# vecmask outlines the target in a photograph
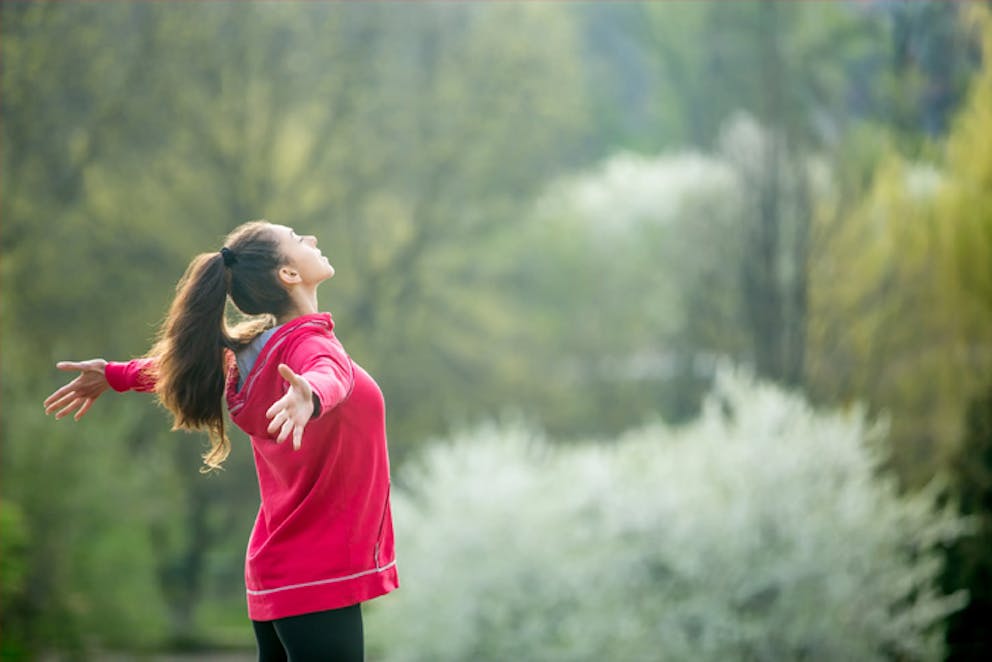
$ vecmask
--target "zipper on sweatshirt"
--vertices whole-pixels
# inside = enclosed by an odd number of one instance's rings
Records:
[[[391,489],[391,482],[387,486],[387,493],[379,525],[376,539],[376,543],[374,547],[374,563],[376,569],[381,569],[379,557],[383,531],[387,513],[389,508],[389,500]]]
[[[285,332],[280,334],[277,340],[273,343],[272,347],[264,346],[262,352],[256,361],[250,374],[245,380],[241,389],[236,392],[241,401],[229,408],[232,415],[243,408],[249,392],[252,386],[279,346],[281,346],[288,338],[292,334],[297,330],[309,326],[322,327],[327,328],[325,323],[318,321],[306,321],[284,330]]]

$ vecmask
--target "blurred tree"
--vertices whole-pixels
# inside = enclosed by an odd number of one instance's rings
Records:
[[[320,234],[341,275],[326,290],[348,349],[385,385],[394,450],[399,451],[458,417],[481,414],[507,390],[508,373],[521,368],[507,349],[479,341],[512,331],[499,311],[501,298],[468,250],[516,219],[529,194],[567,158],[581,126],[582,94],[568,15],[554,6],[434,6],[210,4],[190,5],[3,4],[2,147],[3,227],[3,463],[15,480],[4,481],[4,495],[22,504],[32,536],[30,605],[22,610],[31,644],[65,649],[102,641],[136,645],[163,634],[178,645],[208,636],[199,611],[206,596],[241,604],[240,556],[257,497],[246,450],[237,445],[225,475],[207,478],[197,475],[197,444],[169,435],[163,419],[136,395],[116,404],[103,403],[75,428],[42,420],[38,403],[57,382],[50,377],[54,359],[97,354],[123,359],[143,352],[178,275],[195,252],[216,249],[223,234],[241,221],[263,216]],[[111,561],[133,565],[132,580],[102,594],[118,609],[139,601],[149,609],[100,624],[90,601]],[[58,451],[76,437],[75,448],[117,440],[116,450],[83,463]],[[123,502],[141,523],[111,524]],[[151,578],[158,582],[156,596],[139,597]],[[55,494],[38,494],[38,483],[63,486]]]
[[[808,261],[818,247],[811,244],[809,221],[816,203],[807,172],[808,155],[826,147],[851,148],[847,133],[866,121],[890,125],[899,142],[918,150],[921,134],[938,135],[961,99],[976,58],[972,42],[964,37],[957,6],[952,3],[743,3],[643,3],[612,12],[596,3],[579,10],[589,48],[601,55],[589,76],[628,102],[623,112],[603,97],[595,107],[600,136],[609,136],[610,144],[633,145],[640,150],[688,144],[714,150],[733,114],[742,110],[757,118],[766,138],[735,162],[747,193],[741,217],[744,260],[740,262],[740,297],[746,313],[744,328],[750,338],[750,357],[761,374],[793,385],[805,385],[806,335],[809,302]]]
[[[968,25],[980,35],[984,67],[973,79],[967,104],[953,122],[945,153],[946,184],[942,189],[935,208],[941,221],[937,241],[951,266],[944,275],[942,297],[950,311],[961,368],[958,378],[968,384],[979,383],[962,396],[963,437],[951,455],[950,465],[963,512],[978,519],[977,536],[961,541],[950,549],[945,584],[948,591],[966,587],[970,594],[968,607],[951,617],[948,631],[949,659],[954,660],[980,660],[992,654],[992,637],[987,626],[992,612],[992,489],[992,365],[992,187],[992,10],[977,6],[971,9]]]
[[[988,290],[980,284],[987,270],[982,210],[985,206],[987,160],[982,149],[989,105],[984,72],[974,81],[974,91],[943,148],[931,148],[931,163],[897,156],[898,141],[868,129],[852,134],[849,145],[860,141],[859,150],[848,150],[832,183],[833,193],[822,198],[813,232],[817,251],[811,270],[815,303],[809,329],[813,343],[808,355],[815,378],[809,385],[814,397],[831,403],[863,398],[893,416],[894,461],[907,485],[917,485],[945,465],[962,431],[963,403],[981,391],[989,368],[986,303]]]
[[[745,185],[740,222],[743,259],[738,263],[740,296],[745,314],[743,328],[749,339],[749,357],[761,375],[792,385],[803,385],[808,286],[805,269],[809,253],[808,223],[811,201],[806,169],[807,154],[845,119],[843,100],[845,73],[861,59],[878,26],[863,19],[841,2],[829,6],[788,5],[764,2],[684,6],[644,5],[646,41],[657,60],[656,79],[667,101],[680,109],[681,124],[692,142],[712,149],[727,141],[724,126],[737,134],[729,140],[738,142],[727,155]],[[739,122],[734,130],[733,113],[749,112],[761,127],[762,138],[748,141]],[[826,59],[821,56],[828,49],[839,56]],[[721,35],[715,39],[699,39],[699,35]]]
[[[992,495],[992,391],[981,397],[975,397],[969,405],[963,442],[951,464],[954,480],[953,494],[959,502],[963,514],[974,518],[977,529],[975,535],[963,538],[948,547],[942,588],[948,593],[960,590],[968,590],[968,603],[964,608],[949,617],[947,629],[948,661],[967,662],[987,659],[992,651],[992,639],[988,627],[992,613]]]
[[[129,352],[120,340],[127,335],[148,336],[148,326],[134,324],[117,309],[124,300],[141,309],[149,271],[134,266],[155,267],[158,241],[128,242],[127,225],[110,218],[92,225],[89,168],[131,146],[144,144],[134,118],[152,110],[125,91],[140,80],[139,63],[143,58],[140,12],[119,8],[111,13],[92,5],[64,7],[46,3],[4,3],[0,14],[3,72],[0,99],[2,142],[2,265],[2,366],[4,495],[20,503],[31,535],[26,596],[11,604],[28,648],[81,649],[88,628],[110,640],[146,642],[160,635],[161,605],[146,558],[152,557],[143,534],[145,521],[132,521],[150,501],[141,491],[141,478],[149,477],[148,466],[129,467],[117,443],[110,453],[98,451],[103,434],[118,435],[120,440],[141,439],[142,423],[137,416],[93,417],[91,432],[78,435],[68,428],[51,429],[38,404],[50,387],[51,362],[67,353]],[[129,255],[128,263],[96,270],[109,253]],[[103,500],[108,493],[136,509],[119,512]],[[109,575],[116,565],[123,573],[116,579]],[[105,29],[119,36],[108,40]]]
[[[842,139],[851,126],[864,122],[889,126],[908,146],[919,146],[922,137],[941,135],[964,95],[978,56],[972,42],[962,37],[961,4],[930,0],[903,2],[851,0],[827,3],[769,3],[758,1],[729,3],[583,3],[575,8],[589,65],[585,71],[591,87],[604,91],[591,101],[596,129],[587,145],[590,158],[602,157],[609,150],[624,148],[651,153],[675,147],[712,148],[721,126],[732,113],[742,110],[769,122],[766,112],[778,106],[791,118],[790,136],[804,135],[810,141],[832,143]],[[782,57],[776,63],[767,58],[776,53]]]
[[[385,22],[379,48],[396,53],[393,66],[381,68],[374,79],[378,95],[361,111],[382,164],[371,185],[375,189],[349,208],[328,197],[329,208],[314,218],[340,218],[339,227],[331,226],[330,246],[340,245],[341,282],[335,290],[345,343],[381,382],[387,397],[397,451],[454,421],[486,415],[513,391],[523,368],[516,357],[514,324],[525,323],[506,314],[507,302],[519,293],[501,289],[492,272],[515,257],[488,249],[495,236],[521,228],[529,198],[563,167],[581,128],[583,100],[570,22],[560,6],[520,5],[418,7]],[[367,145],[357,143],[352,151],[362,153]],[[337,178],[349,176],[346,164]],[[426,399],[425,378],[430,384]]]
[[[740,264],[738,211],[743,197],[740,181],[724,159],[690,152],[665,154],[650,158],[622,152],[588,172],[561,179],[548,189],[537,204],[528,230],[507,238],[504,251],[521,257],[502,276],[508,287],[516,290],[523,337],[519,349],[540,379],[525,387],[532,405],[525,410],[557,436],[613,435],[637,421],[662,415],[671,420],[683,420],[695,414],[700,391],[711,376],[706,360],[715,355],[742,355],[746,349],[739,330],[743,320],[736,292],[736,266]]]
[[[750,292],[742,286],[742,275],[756,269],[755,240],[767,174],[764,156],[783,141],[780,135],[741,113],[726,124],[713,153],[665,153],[651,158],[620,153],[590,172],[558,181],[537,206],[533,231],[516,237],[518,245],[510,251],[523,255],[510,281],[531,283],[521,301],[528,305],[527,318],[543,322],[531,328],[537,350],[531,360],[554,386],[545,394],[557,403],[542,400],[543,420],[553,432],[614,434],[636,420],[661,413],[671,420],[682,420],[696,413],[700,394],[711,377],[715,356],[725,356],[770,370],[772,358],[786,356],[769,350],[761,364],[755,333],[758,302],[768,300],[753,281]],[[805,287],[803,248],[801,237],[804,210],[811,204],[807,188],[825,165],[807,156],[776,173],[780,247],[768,257],[778,291],[794,291]],[[786,301],[792,325],[805,327],[805,316],[799,303]],[[792,352],[803,346],[799,338]]]
[[[23,511],[17,504],[6,500],[0,500],[0,583],[0,595],[4,596],[0,608],[0,626],[4,634],[0,647],[0,659],[19,659],[26,656],[25,640],[29,639],[24,620],[28,569],[29,534],[25,524]]]
[[[867,10],[883,17],[889,58],[868,68],[874,79],[876,111],[906,140],[912,144],[920,140],[945,134],[959,105],[966,97],[970,79],[979,58],[974,40],[964,38],[965,25],[960,19],[968,4],[941,2],[937,0],[918,2],[887,2],[883,0],[874,0],[867,5]],[[863,90],[870,84],[866,78],[860,82]]]
[[[937,221],[932,209],[942,175],[931,165],[904,163],[892,157],[877,173],[874,183],[857,208],[839,220],[824,206],[816,230],[820,250],[811,266],[812,300],[810,324],[810,390],[818,400],[837,403],[864,400],[892,416],[892,461],[907,485],[915,487],[929,479],[946,458],[947,445],[960,431],[960,403],[975,383],[967,377],[971,368],[962,360],[960,338],[955,335],[953,313],[947,309],[941,279],[948,266],[937,245]]]
[[[951,124],[947,142],[931,149],[933,164],[914,162],[897,155],[893,140],[873,138],[877,152],[887,155],[867,186],[859,175],[838,182],[835,206],[822,208],[816,229],[824,248],[813,268],[815,311],[811,326],[811,358],[817,378],[811,385],[818,397],[835,402],[866,398],[876,409],[888,412],[892,420],[892,461],[905,485],[916,488],[935,473],[948,472],[954,480],[951,493],[960,499],[964,512],[978,518],[978,536],[962,540],[949,550],[945,586],[949,590],[967,588],[972,595],[966,608],[950,617],[948,640],[951,659],[985,659],[989,646],[987,628],[989,586],[987,450],[988,377],[992,364],[989,331],[992,290],[989,266],[992,252],[990,207],[992,107],[992,70],[988,58],[972,82],[970,96]],[[962,28],[979,35],[984,54],[992,53],[992,28],[987,11],[975,11],[975,17]]]
[[[198,442],[168,434],[165,419],[138,396],[103,402],[77,427],[43,421],[38,403],[61,379],[51,375],[54,359],[98,355],[122,359],[142,353],[184,267],[195,252],[215,249],[230,227],[260,215],[317,233],[339,273],[323,292],[346,346],[381,382],[389,404],[391,439],[397,460],[423,438],[508,405],[539,413],[574,434],[614,432],[665,405],[684,417],[694,408],[702,382],[686,358],[694,347],[747,356],[784,380],[797,379],[804,315],[805,213],[818,200],[805,179],[811,148],[847,137],[849,114],[889,121],[887,94],[913,100],[918,67],[951,86],[927,117],[953,103],[969,54],[944,14],[900,27],[913,45],[927,38],[927,22],[940,22],[940,35],[893,73],[894,86],[873,85],[897,60],[883,35],[891,3],[862,9],[846,4],[495,3],[388,5],[370,3],[1,3],[0,8],[0,217],[2,453],[4,502],[17,503],[29,535],[25,590],[14,604],[29,644],[80,648],[82,631],[119,643],[211,636],[205,614],[242,613],[241,554],[257,496],[246,447],[236,442],[227,473],[205,479],[196,473]],[[679,212],[703,222],[651,225],[627,237],[579,233],[532,221],[530,202],[553,179],[625,146],[642,153],[695,144],[709,156],[663,164],[698,176],[717,175],[716,187],[671,184]],[[782,322],[765,337],[758,322],[740,323],[744,282],[752,311],[766,305]],[[665,393],[641,379],[645,366],[681,376]],[[682,354],[675,364],[637,352],[669,342]],[[731,134],[755,138],[735,160],[724,150]],[[559,374],[563,365],[603,377],[595,384]],[[127,580],[100,594],[114,566],[125,568]],[[915,139],[910,102],[901,125],[900,141]],[[850,185],[856,191],[873,169],[863,166]],[[727,123],[741,107],[758,120]],[[657,263],[680,265],[671,280]]]

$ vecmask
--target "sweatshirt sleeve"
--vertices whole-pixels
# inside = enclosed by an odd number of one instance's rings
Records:
[[[121,392],[131,390],[142,392],[152,392],[155,387],[155,380],[153,375],[154,359],[150,358],[140,358],[125,362],[108,362],[105,369],[105,375],[108,383],[116,391]]]
[[[311,336],[291,349],[286,358],[286,362],[292,370],[303,377],[311,386],[320,403],[320,411],[315,413],[315,418],[319,418],[334,408],[349,396],[354,385],[354,374],[351,360],[337,342],[328,338],[316,338]]]

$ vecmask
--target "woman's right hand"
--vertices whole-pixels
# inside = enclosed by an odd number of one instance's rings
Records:
[[[79,375],[73,380],[52,393],[44,402],[46,415],[55,412],[55,418],[59,419],[75,411],[74,419],[78,421],[90,408],[95,400],[110,386],[105,375],[105,369],[108,362],[103,359],[92,359],[87,361],[75,362],[64,361],[56,364],[57,368],[64,371],[80,371]]]

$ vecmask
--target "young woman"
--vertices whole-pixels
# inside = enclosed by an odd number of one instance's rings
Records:
[[[80,419],[104,391],[153,391],[174,416],[174,429],[206,429],[212,446],[204,457],[206,471],[219,467],[230,451],[224,423],[224,399],[233,422],[250,436],[262,501],[248,545],[245,570],[248,610],[256,634],[260,661],[362,660],[364,647],[360,603],[398,588],[389,495],[390,484],[382,394],[372,378],[350,358],[334,335],[331,314],[318,312],[316,287],[335,273],[313,236],[299,236],[289,227],[256,220],[232,231],[220,252],[197,255],[185,273],[157,341],[147,357],[122,363],[99,360],[57,363],[59,369],[81,373],[45,400],[46,413]],[[265,318],[229,329],[223,315],[228,298],[244,313]]]

